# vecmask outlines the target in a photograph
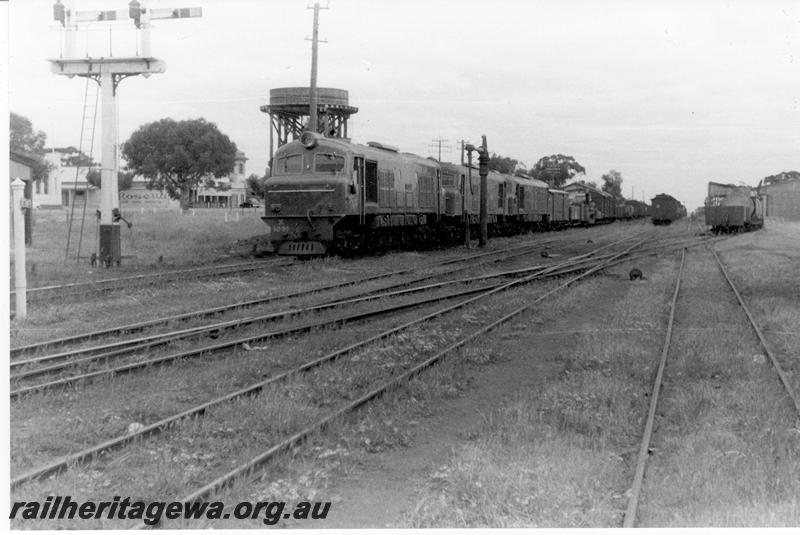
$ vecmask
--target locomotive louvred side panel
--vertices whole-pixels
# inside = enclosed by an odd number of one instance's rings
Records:
[[[380,207],[394,208],[397,204],[396,199],[397,196],[395,192],[395,175],[393,170],[378,170],[378,203]]]
[[[417,174],[419,207],[426,209],[435,209],[437,205],[436,176],[429,168],[424,171],[418,171]]]

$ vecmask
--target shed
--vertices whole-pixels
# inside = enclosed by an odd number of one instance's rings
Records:
[[[769,217],[780,217],[787,220],[800,221],[800,179],[792,179],[761,187],[761,193],[765,201],[765,215]]]

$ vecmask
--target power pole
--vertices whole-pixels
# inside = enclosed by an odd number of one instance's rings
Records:
[[[308,9],[314,9],[314,14],[312,36],[312,60],[310,82],[310,90],[309,103],[310,109],[308,130],[316,133],[319,131],[318,116],[317,72],[318,70],[318,43],[319,11],[321,8],[319,2],[316,2],[313,7],[309,6]],[[326,7],[321,9],[328,9]]]

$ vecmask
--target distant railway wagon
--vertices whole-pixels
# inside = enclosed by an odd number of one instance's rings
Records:
[[[562,190],[552,189],[548,189],[548,208],[549,224],[557,228],[561,228],[567,225],[569,221],[570,209],[570,197],[568,192]]]
[[[705,203],[705,222],[714,233],[727,232],[736,232],[750,230],[762,227],[764,221],[762,203],[756,191],[747,186],[738,186],[713,182],[709,182],[708,189],[708,196]]]
[[[651,214],[653,225],[667,225],[686,216],[686,210],[684,206],[672,196],[662,193],[654,197],[651,202]]]
[[[637,218],[646,217],[650,214],[650,206],[645,203],[641,201],[633,200],[626,200],[625,203],[627,217],[633,218]]]
[[[612,222],[616,216],[616,201],[615,197],[608,193],[584,184],[575,182],[564,186],[563,190],[569,193],[571,206],[570,215],[570,220],[575,223],[592,225],[598,223]]]

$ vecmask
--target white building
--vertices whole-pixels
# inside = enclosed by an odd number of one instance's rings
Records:
[[[84,197],[87,203],[87,209],[95,210],[99,205],[99,189],[89,184],[86,177],[89,172],[97,167],[76,166],[80,153],[72,147],[67,148],[60,148],[46,149],[45,159],[53,166],[46,181],[35,182],[33,186],[33,201],[35,206],[50,207],[70,207],[77,199],[78,207],[82,208]]]
[[[234,171],[227,177],[214,180],[219,185],[226,186],[230,186],[229,189],[221,190],[210,188],[199,188],[192,192],[191,201],[193,206],[199,208],[217,208],[221,207],[232,208],[238,207],[247,198],[246,171],[246,165],[247,158],[243,152],[238,151],[235,160]]]

